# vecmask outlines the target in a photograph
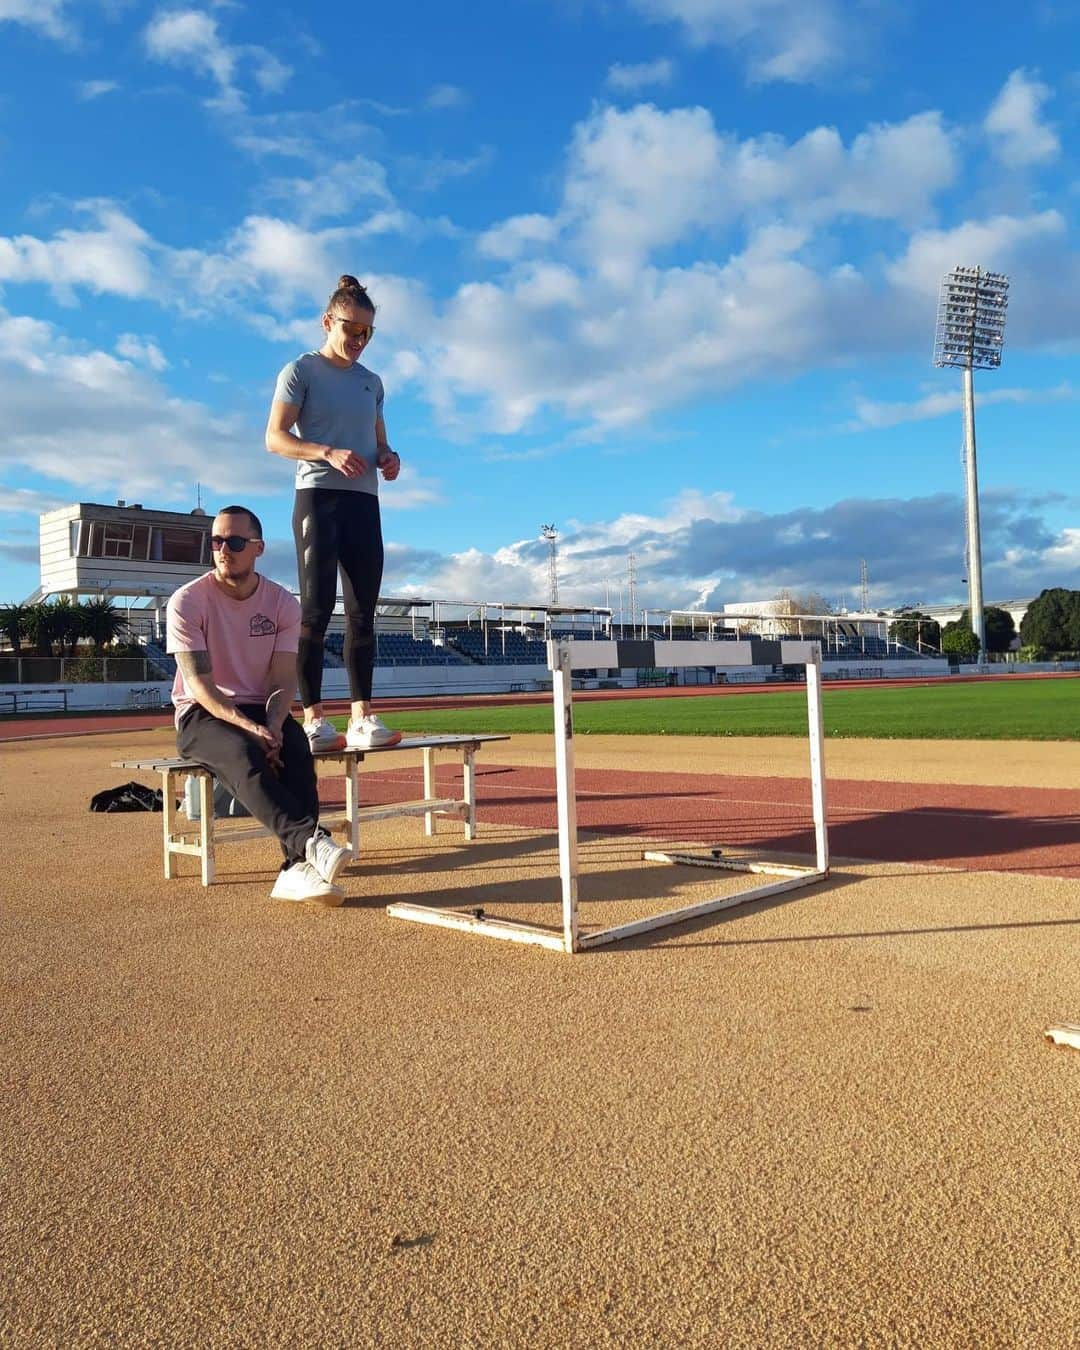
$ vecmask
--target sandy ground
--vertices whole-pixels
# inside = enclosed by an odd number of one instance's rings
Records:
[[[843,864],[826,885],[574,958],[390,920],[387,899],[482,905],[531,918],[556,896],[554,838],[542,832],[491,825],[470,845],[450,823],[429,841],[415,820],[370,827],[366,858],[347,875],[350,904],[334,912],[269,903],[275,845],[259,840],[222,853],[217,886],[160,879],[160,816],[90,816],[89,795],[124,778],[108,760],[169,748],[167,733],[10,745],[0,749],[0,812],[7,849],[0,931],[4,998],[0,1338],[3,1345],[348,1346],[1068,1346],[1080,1344],[1077,1294],[1080,1054],[1047,1046],[1044,1026],[1080,1014],[1080,895],[1074,883],[1041,877]],[[952,782],[1075,785],[1076,746],[874,745],[831,743],[830,773]],[[740,883],[642,863],[634,841],[589,840],[583,889],[589,917],[626,916]],[[805,747],[773,740],[670,743],[651,755],[645,743],[579,739],[579,765],[800,773]],[[543,748],[522,738],[490,752],[500,762],[527,762]]]

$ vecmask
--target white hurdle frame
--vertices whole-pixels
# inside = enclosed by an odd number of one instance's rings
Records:
[[[562,930],[456,910],[402,903],[389,905],[386,912],[393,917],[574,953],[827,880],[829,869],[820,643],[812,641],[683,641],[628,642],[561,639],[548,642],[548,666],[553,675],[554,733]],[[758,664],[801,665],[805,667],[808,717],[809,763],[816,860],[813,866],[644,849],[643,860],[769,876],[781,878],[737,893],[717,896],[642,919],[587,933],[580,933],[578,909],[578,839],[571,672],[576,669],[652,666],[659,668],[709,667],[720,669],[743,667]]]

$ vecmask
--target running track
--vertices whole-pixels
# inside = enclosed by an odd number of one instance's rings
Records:
[[[828,779],[830,846],[833,857],[1080,878],[1080,790],[891,783]],[[578,820],[581,828],[616,836],[667,837],[711,847],[738,847],[773,852],[811,854],[812,838],[808,785],[805,779],[578,770]],[[478,803],[481,821],[555,831],[556,827],[554,774],[544,769],[486,764],[478,767]],[[6,719],[0,726],[0,741],[161,729],[172,722],[169,713]],[[418,797],[422,781],[419,769],[367,770],[363,776],[364,799],[371,804]],[[776,691],[789,685],[581,692],[574,700]],[[549,701],[547,694],[509,698],[379,700],[381,709],[492,705],[496,703]],[[343,779],[323,779],[319,786],[327,803],[344,801]],[[448,785],[462,771],[445,765],[437,773]],[[927,684],[927,679],[885,683]],[[1053,675],[1011,678],[1077,678]],[[879,682],[852,681],[849,688]]]
[[[975,871],[994,870],[1080,879],[1080,790],[890,783],[829,778],[827,791],[831,855],[836,858],[928,865]],[[807,779],[579,769],[576,774],[579,828],[611,836],[637,836],[769,852],[813,855],[813,834]],[[477,791],[481,841],[485,822],[556,831],[554,770],[489,764],[477,766]],[[364,803],[375,804],[422,797],[422,771],[402,768],[364,772],[361,782]],[[329,778],[319,784],[326,804],[344,802],[344,780]],[[448,765],[437,769],[437,782],[460,793],[461,768]],[[450,837],[454,828],[449,822],[442,827]]]

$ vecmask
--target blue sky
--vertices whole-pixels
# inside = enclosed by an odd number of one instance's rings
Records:
[[[543,523],[559,528],[561,599],[575,603],[615,601],[634,552],[640,604],[716,608],[789,590],[855,606],[865,558],[873,604],[949,601],[964,595],[960,374],[930,365],[938,282],[957,263],[1008,272],[1013,283],[1003,368],[976,377],[986,598],[1026,597],[1049,585],[1080,586],[1080,504],[1076,483],[1080,275],[1078,146],[1080,12],[1065,3],[1021,7],[806,0],[518,0],[304,7],[235,3],[164,7],[127,0],[0,0],[0,175],[0,387],[9,432],[0,443],[0,600],[20,600],[37,585],[37,513],[71,501],[125,499],[181,510],[241,498],[261,513],[270,541],[267,570],[291,582],[291,467],[261,448],[276,371],[320,342],[319,314],[340,272],[358,275],[380,307],[366,362],[385,379],[387,430],[406,467],[382,493],[388,565],[383,594],[541,602],[548,592]]]

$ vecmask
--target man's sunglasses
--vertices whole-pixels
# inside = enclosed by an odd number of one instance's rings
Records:
[[[226,547],[233,553],[239,553],[245,550],[249,543],[259,541],[237,535],[221,536],[211,535],[210,542],[212,550],[217,552]]]
[[[348,321],[338,315],[331,315],[332,320],[341,323],[342,329],[346,336],[353,339],[358,339],[368,342],[376,331],[374,325],[369,325]]]

